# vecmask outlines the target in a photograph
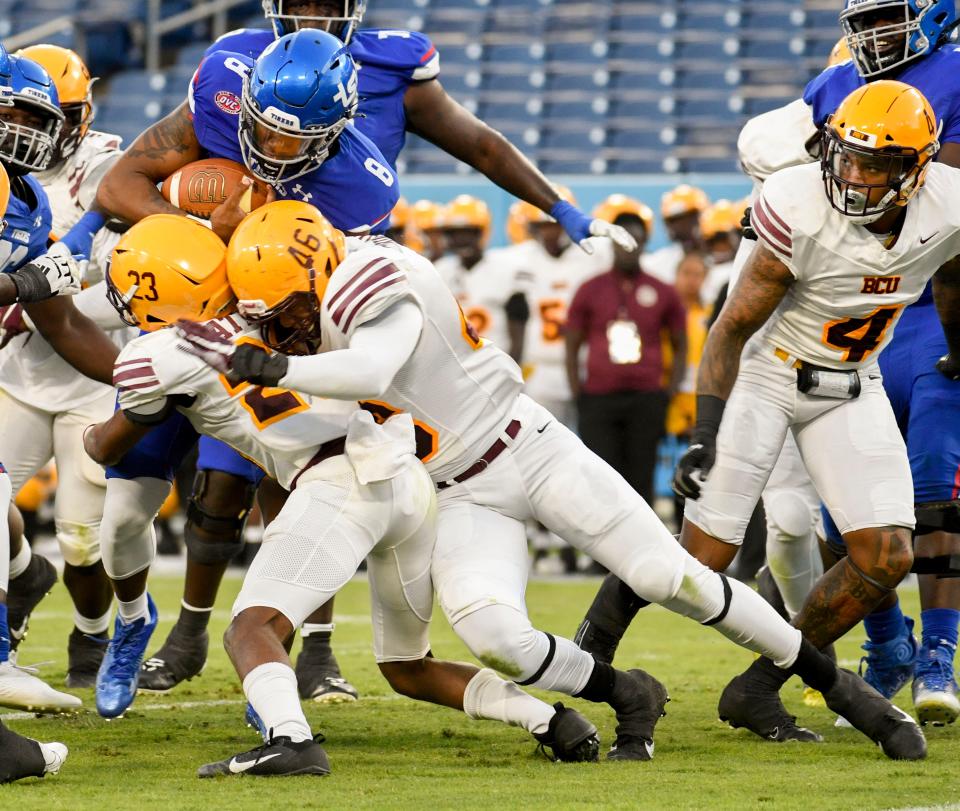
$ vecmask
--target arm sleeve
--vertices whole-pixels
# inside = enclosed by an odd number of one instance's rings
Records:
[[[382,396],[401,368],[411,356],[419,340],[423,327],[423,316],[418,305],[411,300],[397,302],[377,317],[354,329],[348,348],[309,356],[290,357],[287,374],[280,381],[281,387],[317,396],[349,400],[369,399]]]

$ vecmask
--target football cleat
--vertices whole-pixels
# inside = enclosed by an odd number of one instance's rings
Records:
[[[225,760],[204,765],[199,768],[197,774],[201,778],[242,775],[261,776],[329,775],[330,771],[328,759],[324,749],[316,739],[294,742],[287,736],[276,737],[249,751],[241,753]]]
[[[913,678],[918,652],[918,644],[913,634],[914,620],[905,616],[906,634],[883,643],[874,643],[868,640],[862,647],[868,654],[861,659],[859,672],[864,681],[887,699],[891,699]]]
[[[958,687],[954,677],[953,662],[955,647],[943,640],[933,640],[936,644],[923,646],[919,654],[913,686],[913,700],[920,723],[924,725],[928,723],[938,726],[954,723],[960,713],[960,700],[958,700]]]
[[[862,679],[849,671],[838,668],[836,681],[830,689],[823,694],[829,708],[843,717],[855,728],[880,745],[886,757],[898,760],[918,760],[926,757],[926,741],[918,725],[909,715],[898,708]]]
[[[11,651],[16,649],[28,631],[29,617],[33,610],[52,589],[58,579],[57,571],[51,562],[44,557],[33,552],[29,565],[22,574],[9,582],[9,589],[7,597],[8,621],[11,639]]]
[[[7,783],[28,777],[40,777],[58,772],[66,758],[68,753],[67,747],[59,742],[41,743],[13,732],[0,724],[0,752],[4,753],[0,761],[0,783]]]
[[[181,630],[178,623],[172,629],[160,649],[142,664],[138,689],[145,692],[160,693],[168,692],[181,682],[190,680],[201,673],[205,667],[210,637],[205,629],[200,634],[189,634]]]
[[[257,731],[263,741],[268,740],[268,732],[261,718],[254,708],[252,704],[248,702],[245,709],[245,722],[247,726]]]
[[[343,677],[328,640],[313,635],[303,638],[303,647],[297,659],[295,668],[298,684],[298,691],[301,699],[330,704],[352,702],[357,700],[359,696],[358,690]]]
[[[117,717],[127,710],[134,700],[137,690],[141,665],[149,640],[157,625],[157,610],[151,597],[147,594],[149,617],[149,622],[142,618],[128,624],[122,622],[120,616],[116,618],[113,637],[110,641],[96,678],[96,702],[98,713],[105,718]]]
[[[566,762],[594,762],[598,760],[600,743],[596,727],[587,719],[578,712],[558,702],[554,706],[556,713],[551,719],[547,731],[533,736],[539,742],[541,750],[549,749],[552,754],[552,760]]]
[[[616,738],[607,755],[607,760],[651,760],[654,752],[653,732],[658,720],[665,715],[664,706],[669,700],[666,688],[655,678],[639,668],[625,672],[616,670],[612,697],[610,703],[617,715]]]
[[[0,664],[0,706],[36,712],[66,712],[79,709],[82,705],[81,699],[55,690],[35,675],[36,669],[18,666],[8,661]]]
[[[85,633],[74,627],[68,639],[68,666],[66,678],[66,686],[70,688],[90,688],[95,687],[97,675],[109,642],[109,637],[96,637]]]
[[[777,742],[796,741],[811,743],[822,743],[822,737],[809,729],[795,725],[796,717],[789,714],[783,705],[778,692],[755,680],[748,671],[734,678],[725,688],[719,701],[718,710],[720,719],[734,728],[745,728],[765,739]]]

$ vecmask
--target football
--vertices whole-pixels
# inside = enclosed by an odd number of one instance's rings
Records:
[[[208,219],[213,211],[233,192],[244,177],[252,177],[242,164],[227,159],[211,158],[192,162],[180,168],[163,182],[161,192],[164,198],[173,205],[194,216]],[[266,202],[267,186],[255,179],[253,185],[241,196],[240,207],[248,212]]]

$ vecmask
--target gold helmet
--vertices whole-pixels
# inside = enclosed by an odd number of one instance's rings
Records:
[[[258,208],[246,217],[235,230],[227,249],[227,277],[237,299],[237,308],[245,318],[261,325],[261,337],[268,346],[278,351],[285,351],[304,341],[315,349],[320,337],[320,307],[330,277],[346,256],[345,236],[332,226],[313,205],[296,200],[279,200]]]
[[[442,228],[443,212],[442,205],[426,199],[417,200],[411,207],[410,212],[410,226],[421,231],[427,231]]]
[[[407,227],[411,218],[410,206],[405,198],[400,197],[391,212],[389,230],[397,230],[401,231]]]
[[[828,68],[847,61],[851,60],[851,53],[847,44],[846,37],[841,37],[833,47],[830,53],[825,67]]]
[[[208,228],[188,218],[170,214],[157,214],[140,221],[126,232],[113,250],[106,278],[108,298],[126,324],[150,331],[169,326],[180,319],[204,321],[234,312],[233,295],[228,284],[226,270],[226,248],[221,239]]]
[[[72,156],[87,133],[93,120],[92,87],[96,79],[92,78],[83,60],[72,50],[55,45],[41,44],[21,49],[18,54],[39,63],[51,77],[57,90],[60,106],[65,118],[58,144],[58,150],[54,163]]]
[[[528,225],[535,224],[552,223],[557,221],[548,214],[532,204],[525,201],[520,201],[519,216],[523,218]],[[559,197],[572,205],[576,205],[576,199],[572,192],[568,187],[558,184],[552,184]]]
[[[459,229],[472,228],[481,231],[483,243],[489,239],[492,220],[489,209],[485,202],[470,195],[463,194],[458,196],[445,207],[442,217],[443,229]]]
[[[524,216],[523,205],[520,201],[516,201],[509,207],[506,223],[506,231],[508,239],[512,245],[518,244],[526,241],[529,237],[527,229],[528,223]]]
[[[594,209],[592,214],[593,218],[612,223],[621,215],[628,214],[638,217],[643,224],[648,241],[653,231],[653,212],[648,206],[639,201],[619,193],[615,193],[609,196]]]
[[[661,215],[663,219],[669,219],[691,213],[702,213],[709,205],[709,200],[706,194],[699,188],[685,184],[681,184],[663,195],[661,199]]]
[[[878,80],[856,89],[844,99],[824,127],[821,166],[826,192],[834,208],[859,223],[870,223],[895,207],[906,205],[922,186],[929,165],[938,150],[939,125],[930,104],[920,91],[909,85],[896,81]],[[886,191],[871,203],[871,198],[879,188]]]
[[[743,215],[744,208],[739,204],[726,199],[718,199],[700,215],[700,231],[704,240],[709,240],[715,237],[738,231],[740,227],[740,221]]]

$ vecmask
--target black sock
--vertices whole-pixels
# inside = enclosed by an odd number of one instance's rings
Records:
[[[206,630],[212,614],[212,609],[198,610],[188,606],[182,603],[180,613],[177,622],[177,626],[181,629],[191,634],[198,634]]]
[[[750,674],[751,678],[767,687],[777,693],[793,674],[792,670],[779,668],[767,657],[761,656],[752,663],[746,672]]]
[[[820,651],[807,640],[803,639],[796,661],[790,669],[790,673],[795,673],[809,686],[823,693],[828,692],[836,681],[837,671],[836,664],[824,653]]]
[[[304,646],[320,646],[331,647],[332,631],[316,631],[302,637]]]
[[[595,662],[594,668],[585,686],[575,697],[594,702],[603,703],[609,702],[612,695],[615,679],[616,670],[610,665],[599,662]]]
[[[594,628],[601,630],[619,641],[640,609],[650,604],[636,595],[630,587],[612,574],[608,574],[604,579],[599,590],[585,617]]]

